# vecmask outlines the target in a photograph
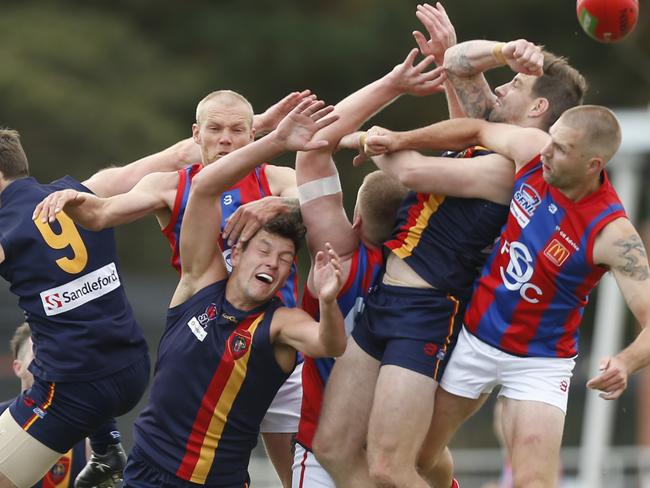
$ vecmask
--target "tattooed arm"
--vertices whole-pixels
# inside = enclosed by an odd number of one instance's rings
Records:
[[[483,72],[500,66],[509,65],[514,72],[537,76],[542,75],[543,57],[541,49],[533,44],[523,39],[503,43],[494,41],[479,40],[467,41],[448,48],[445,52],[444,64],[448,77],[454,88],[463,109],[468,117],[487,119],[492,108],[495,104],[497,99],[484,77]]]
[[[620,218],[607,225],[595,240],[593,254],[594,262],[608,266],[616,280],[628,306],[642,327],[641,332],[631,344],[614,356],[603,358],[601,362],[601,374],[589,381],[586,386],[603,391],[601,397],[605,399],[614,399],[619,397],[626,388],[629,375],[647,366],[650,362],[650,271],[646,251],[638,233],[628,218]]]

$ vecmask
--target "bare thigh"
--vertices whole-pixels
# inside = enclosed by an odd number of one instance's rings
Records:
[[[420,451],[419,464],[424,472],[432,470],[457,431],[467,419],[479,410],[489,395],[483,394],[477,399],[463,397],[452,394],[440,387],[436,390],[433,413],[426,437]]]
[[[556,487],[565,415],[563,411],[557,407],[542,402],[517,400],[502,397],[503,405],[502,418],[504,438],[512,457],[513,478],[515,487]]]
[[[422,419],[430,419],[433,411],[434,394],[438,382],[422,374],[394,365],[385,365],[380,368],[369,425],[368,440],[368,457],[371,465],[378,463],[390,463],[398,469],[409,464],[409,469],[414,469],[417,455],[428,428],[427,422]]]
[[[362,450],[365,444],[371,407],[380,363],[361,349],[352,338],[349,338],[347,347],[343,356],[337,359],[327,384],[317,431],[314,443],[328,449],[337,449],[339,457]]]

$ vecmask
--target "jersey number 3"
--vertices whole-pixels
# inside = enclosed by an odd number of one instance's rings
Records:
[[[86,247],[76,227],[73,222],[64,212],[60,212],[55,216],[61,228],[60,233],[56,233],[47,222],[43,223],[40,219],[33,220],[35,224],[48,246],[54,249],[63,249],[69,246],[74,253],[73,258],[63,257],[56,260],[57,265],[66,272],[72,274],[80,273],[86,266],[88,261],[88,255]]]

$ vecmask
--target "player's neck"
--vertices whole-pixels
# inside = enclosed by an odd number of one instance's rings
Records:
[[[251,299],[239,286],[235,279],[234,281],[231,275],[226,285],[225,298],[232,306],[241,311],[247,311],[252,310],[264,304],[265,303],[260,301]]]
[[[2,176],[0,176],[0,193],[1,193],[12,183],[18,179],[6,179]]]
[[[578,185],[575,185],[569,188],[558,188],[559,191],[567,198],[573,202],[577,202],[581,200],[591,194],[599,190],[601,184],[600,179],[594,179],[582,182]]]

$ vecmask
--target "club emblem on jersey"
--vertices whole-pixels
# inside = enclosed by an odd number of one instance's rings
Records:
[[[235,331],[231,337],[230,342],[229,342],[232,354],[235,360],[240,358],[245,355],[249,348],[252,341],[251,334],[247,331]]]
[[[199,322],[202,326],[206,326],[210,321],[214,320],[217,316],[217,308],[214,303],[210,303],[206,308],[204,312],[197,317]]]
[[[570,254],[569,250],[561,243],[557,239],[553,239],[544,251],[544,254],[551,262],[557,266],[562,266]]]
[[[523,183],[514,193],[510,208],[511,212],[522,228],[527,226],[536,209],[541,204],[541,198],[535,188],[525,183]]]

